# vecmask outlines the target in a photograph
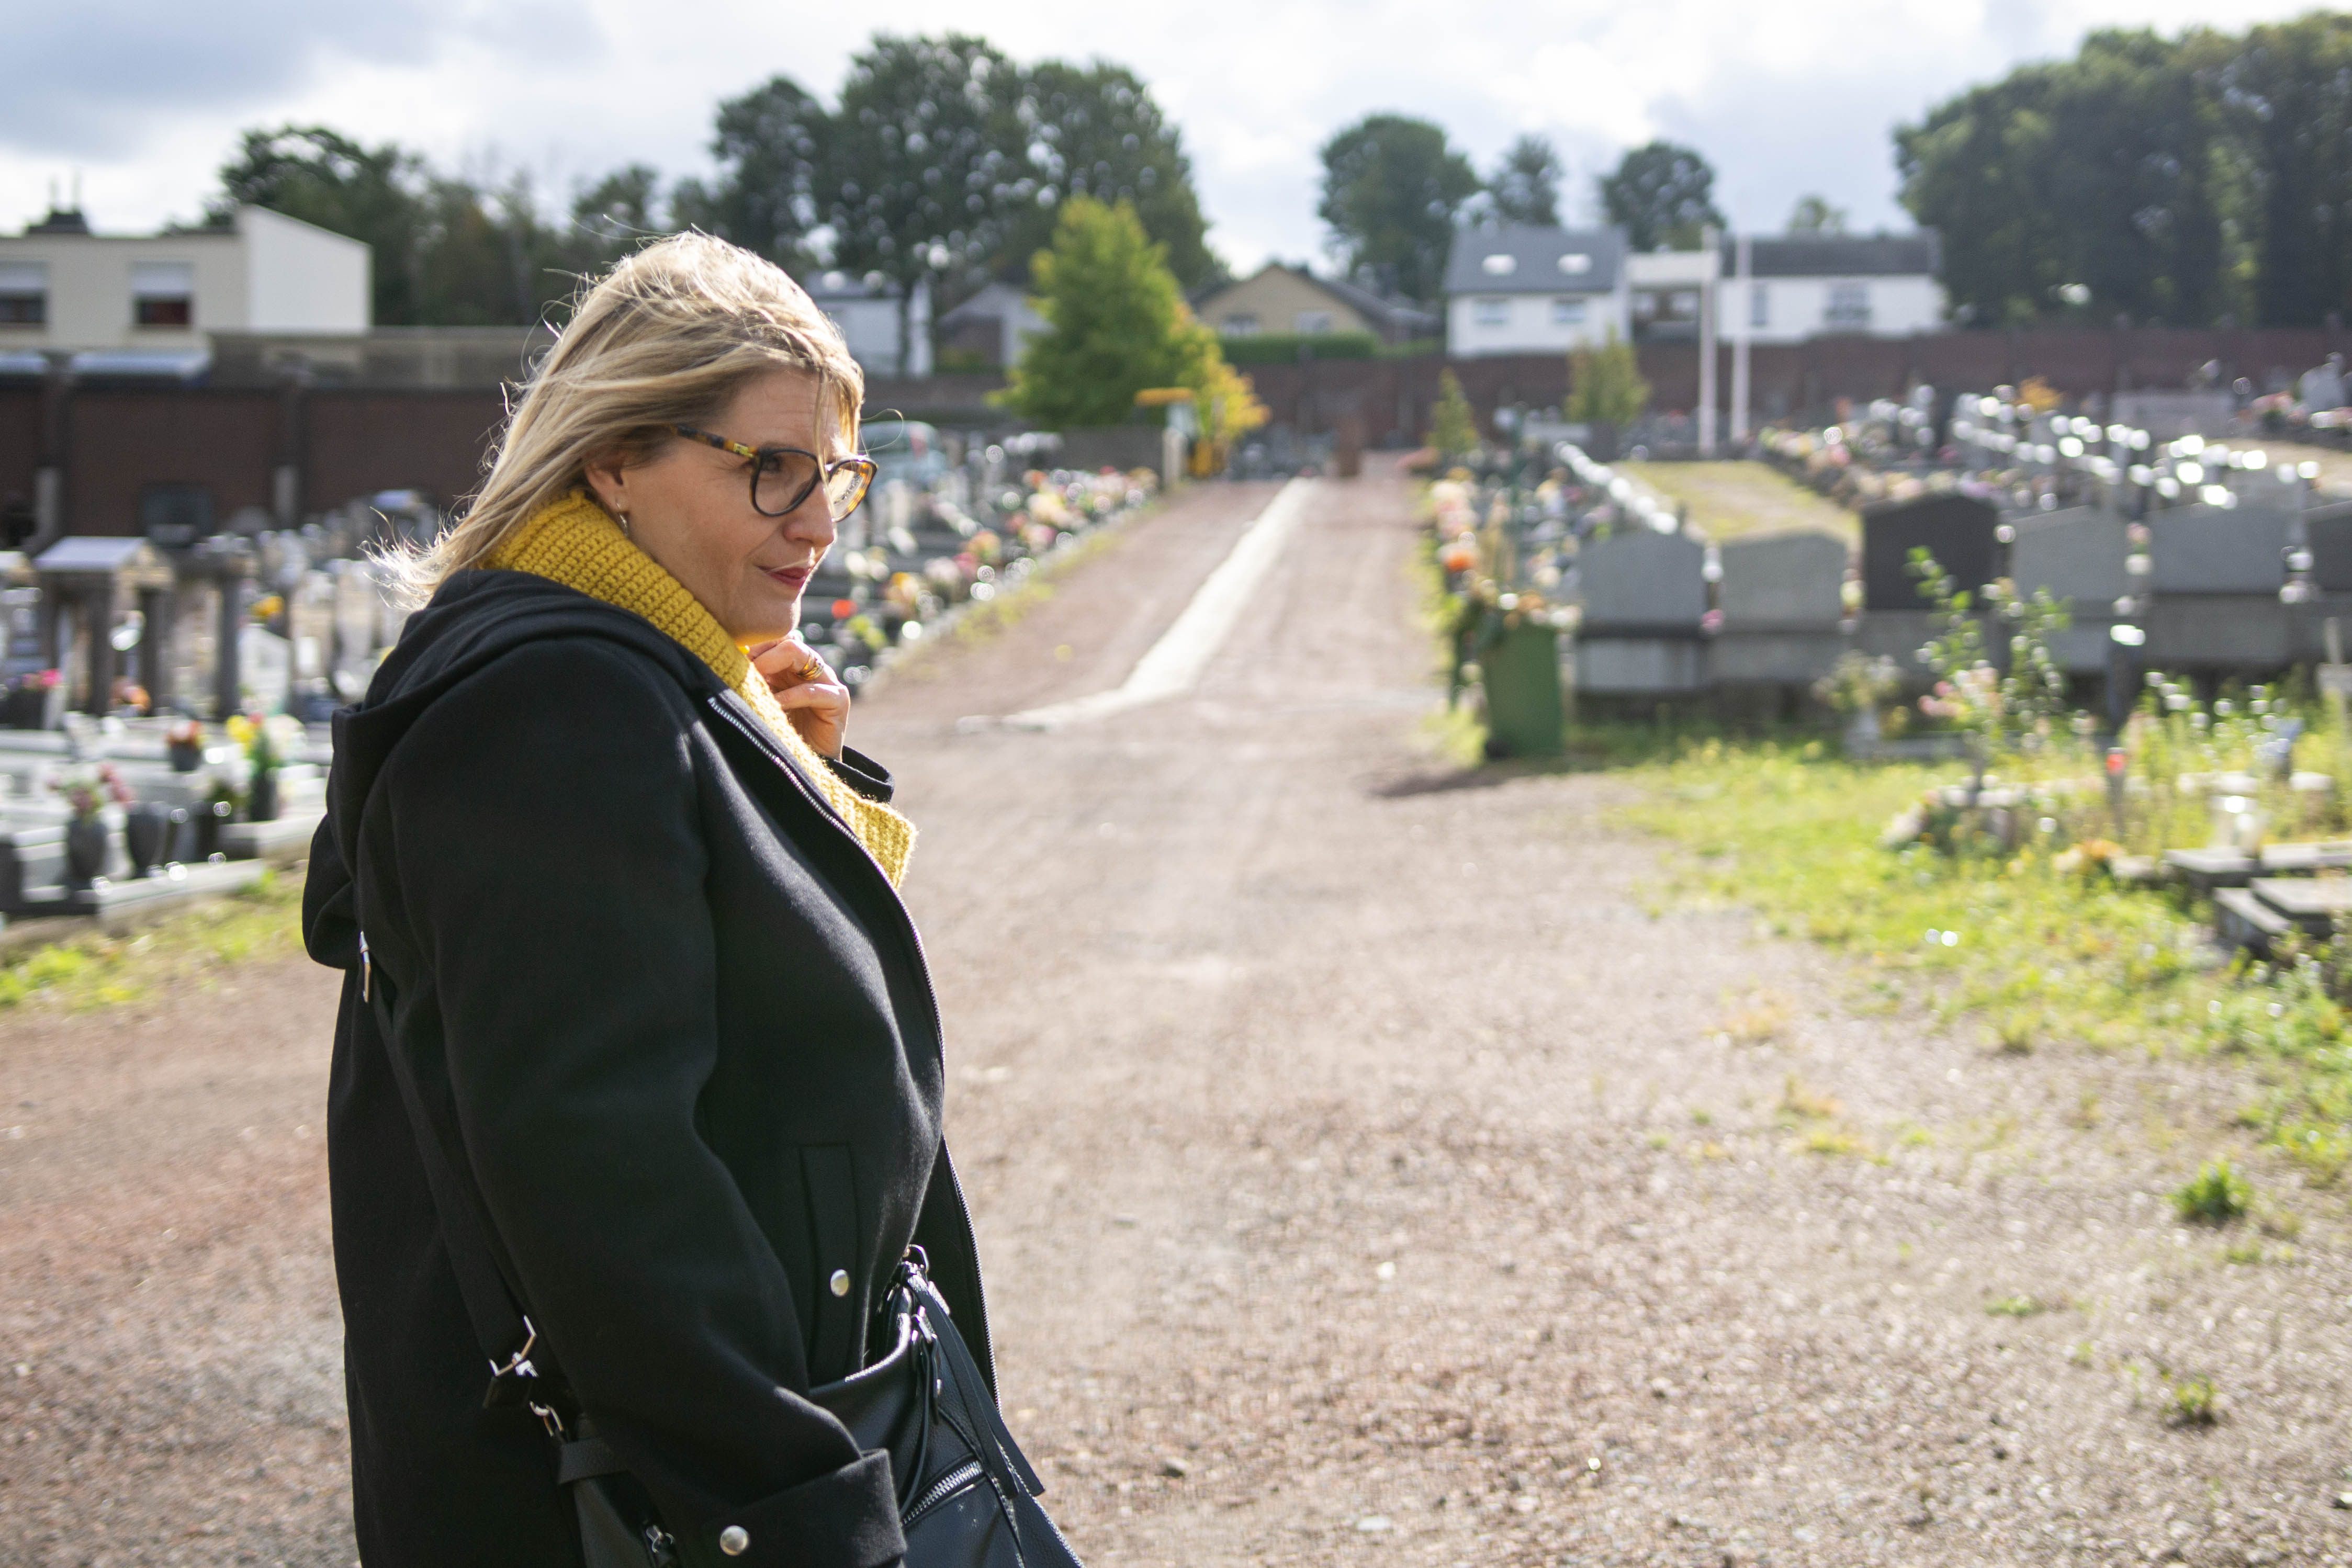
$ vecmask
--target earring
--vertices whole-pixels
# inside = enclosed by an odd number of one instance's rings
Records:
[[[632,537],[629,516],[624,511],[617,510],[614,513],[614,520],[625,537]]]

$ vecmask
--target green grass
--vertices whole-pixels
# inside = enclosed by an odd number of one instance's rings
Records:
[[[1663,891],[1685,907],[1754,910],[1771,934],[1812,941],[1848,956],[1858,968],[1864,1006],[1922,1005],[1941,1024],[1972,1023],[1997,1054],[2063,1046],[2243,1057],[2263,1086],[2244,1122],[2325,1181],[2352,1164],[2352,1015],[2329,993],[2322,966],[2310,958],[2277,968],[2213,967],[2202,925],[2174,896],[2058,868],[2052,842],[2014,853],[1944,853],[1924,843],[1889,852],[1876,842],[1884,826],[1931,786],[1955,781],[1955,765],[1859,764],[1833,755],[1822,742],[1790,736],[1743,741],[1625,727],[1587,730],[1583,753],[1613,759],[1642,794],[1624,816],[1689,851]]]
[[[2023,1318],[2039,1314],[2047,1309],[2044,1303],[2031,1295],[2021,1294],[2000,1299],[1987,1304],[1985,1311],[1990,1315]]]
[[[204,976],[250,958],[293,951],[299,944],[300,880],[265,873],[260,883],[247,892],[172,916],[136,936],[112,936],[96,932],[64,942],[37,947],[0,966],[0,1013],[29,1005],[83,1010],[134,1000],[167,980],[189,975]]]

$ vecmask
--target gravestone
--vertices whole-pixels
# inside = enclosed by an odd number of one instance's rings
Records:
[[[1578,558],[1585,630],[1609,629],[1612,632],[1696,636],[1707,608],[1704,548],[1695,538],[1638,527],[1620,529],[1584,544]]]
[[[1974,592],[1994,579],[1998,510],[1989,502],[1954,493],[1871,506],[1863,512],[1862,578],[1865,610],[1873,612],[1925,611],[1931,607],[1909,565],[1913,549],[1925,548],[1960,589]]]
[[[2292,515],[2282,509],[2256,507],[2221,508],[2200,506],[2151,513],[2147,519],[2153,599],[2147,620],[2146,664],[2152,668],[2253,674],[2276,670],[2292,657],[2294,617],[2278,595],[2286,580],[2284,556]]]
[[[1842,589],[1850,553],[1844,541],[1823,532],[1803,531],[1731,540],[1719,548],[1721,575],[1717,591],[1722,624],[1709,649],[1709,670],[1716,684],[1808,685],[1830,672],[1843,647]]]
[[[2302,515],[2309,550],[2313,557],[2312,581],[2323,595],[2352,595],[2352,502],[2336,502],[2305,509]]]
[[[2126,518],[2098,507],[2075,507],[2018,521],[2011,551],[2010,574],[2021,597],[2042,589],[2069,609],[2071,626],[2052,638],[2052,649],[2062,669],[2075,674],[2095,674],[2107,670],[2115,601],[2132,592],[2133,583],[2126,564],[2131,552]]]
[[[1583,605],[1575,655],[1577,690],[1598,695],[1663,696],[1696,691],[1705,684],[1705,662],[1701,623],[1707,608],[1705,549],[1695,538],[1635,526],[1588,541],[1578,555],[1579,582]]]

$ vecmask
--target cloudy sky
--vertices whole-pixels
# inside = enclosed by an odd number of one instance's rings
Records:
[[[1589,215],[1593,178],[1625,147],[1662,135],[1697,145],[1719,169],[1719,201],[1738,227],[1779,228],[1800,194],[1822,192],[1864,227],[1900,226],[1887,131],[1943,96],[2022,61],[2064,55],[2098,26],[2234,26],[2307,9],[2311,0],[1269,0],[1146,5],[1095,0],[898,0],[886,13],[898,30],[978,32],[1018,58],[1107,57],[1139,71],[1184,132],[1215,245],[1234,267],[1319,256],[1316,147],[1338,127],[1372,110],[1400,110],[1438,120],[1484,169],[1520,132],[1549,134],[1570,162],[1570,209]],[[0,102],[0,230],[38,217],[52,184],[79,178],[85,208],[102,231],[132,231],[195,214],[243,126],[322,121],[371,142],[393,139],[473,172],[525,168],[553,198],[613,165],[644,160],[672,175],[705,172],[712,105],[779,71],[829,97],[874,25],[874,8],[709,0],[691,6],[613,0],[212,0],[199,7],[177,0],[0,0],[12,64]]]

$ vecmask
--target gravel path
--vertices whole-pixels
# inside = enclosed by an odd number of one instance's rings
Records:
[[[2303,1222],[2293,1240],[2182,1228],[2163,1196],[2210,1151],[2245,1152],[2227,1118],[2249,1086],[2234,1069],[2054,1051],[2015,1059],[1865,1006],[1853,968],[1722,911],[1648,910],[1660,851],[1611,821],[1627,786],[1603,774],[1458,778],[1415,745],[1432,698],[1426,639],[1412,625],[1405,491],[1373,480],[1318,486],[1281,563],[1193,697],[1045,735],[958,724],[1115,685],[1270,490],[1208,489],[1138,525],[1010,630],[940,653],[868,697],[856,739],[895,768],[924,835],[909,885],[950,1023],[952,1136],[979,1210],[1012,1418],[1053,1485],[1049,1502],[1094,1564],[2349,1563],[2347,1253],[2343,1201],[2256,1157],[2256,1178]],[[330,988],[295,961],[251,964],[226,988],[72,1018],[0,1014],[0,1074],[32,1125],[0,1149],[0,1563],[344,1563],[332,1312],[315,1138]],[[2167,1377],[2217,1386],[2218,1425],[2169,1424]],[[2293,1260],[2232,1264],[2223,1248],[2252,1243]]]

